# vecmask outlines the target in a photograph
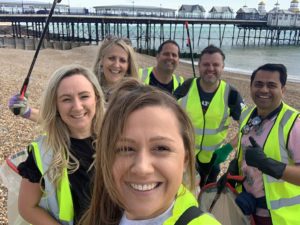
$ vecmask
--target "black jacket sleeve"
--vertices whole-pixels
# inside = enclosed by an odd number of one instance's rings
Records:
[[[192,82],[194,78],[190,78],[186,80],[174,91],[173,96],[178,100],[183,97],[186,96],[190,88]]]
[[[230,109],[230,115],[234,120],[238,121],[240,117],[242,111],[245,106],[243,99],[240,94],[234,87],[230,86],[230,91],[228,101],[228,105]]]

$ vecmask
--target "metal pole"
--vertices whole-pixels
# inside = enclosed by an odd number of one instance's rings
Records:
[[[60,0],[54,0],[52,6],[52,7],[47,18],[47,20],[43,31],[41,36],[36,50],[31,64],[27,75],[25,79],[20,92],[21,98],[24,98],[29,82],[30,77],[35,63],[38,55],[44,38],[50,21],[55,7],[57,2],[58,3],[62,1]],[[17,115],[20,113],[20,109],[14,109],[14,114]]]
[[[187,32],[187,39],[190,51],[190,55],[192,63],[193,75],[195,78],[196,76],[194,64],[194,61],[192,48],[191,44],[189,30],[188,23],[186,20],[185,25]]]

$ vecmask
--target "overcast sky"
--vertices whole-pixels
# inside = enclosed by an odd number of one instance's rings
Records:
[[[147,6],[152,6],[168,8],[177,9],[183,4],[197,4],[202,5],[208,12],[212,6],[231,6],[235,12],[245,4],[249,7],[253,8],[257,8],[257,6],[260,0],[150,0],[152,1],[146,0],[101,0],[97,1],[93,0],[62,0],[61,3],[64,4],[68,4],[72,7],[83,7],[90,8],[94,6],[117,5],[126,5]],[[291,0],[278,0],[281,9],[289,9]],[[277,0],[265,0],[267,12],[272,9]],[[49,2],[53,2],[53,0],[37,0],[35,1]]]

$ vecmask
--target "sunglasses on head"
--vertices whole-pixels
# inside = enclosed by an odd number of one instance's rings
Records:
[[[116,41],[121,40],[123,41],[128,45],[132,46],[132,43],[130,39],[125,37],[120,37],[112,35],[107,35],[104,40],[111,41]]]
[[[249,120],[245,126],[241,129],[242,134],[245,135],[249,133],[253,128],[256,128],[261,124],[262,120],[260,116],[257,116]]]

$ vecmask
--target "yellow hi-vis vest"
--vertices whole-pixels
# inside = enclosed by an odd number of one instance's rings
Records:
[[[214,150],[218,149],[223,143],[227,135],[230,120],[229,118],[230,110],[228,106],[228,100],[230,88],[228,84],[221,80],[218,88],[205,114],[203,114],[201,102],[199,95],[197,84],[197,78],[194,78],[192,82],[191,86],[186,96],[180,99],[179,103],[185,110],[188,114],[193,124],[195,131],[195,142],[196,153],[199,161],[203,163],[207,163],[211,160]]]
[[[186,210],[192,206],[194,206],[198,207],[198,203],[196,199],[192,193],[182,185],[181,185],[177,194],[174,205],[172,211],[172,216],[167,219],[163,224],[164,225],[174,225],[179,218]],[[204,213],[189,222],[188,225],[221,225],[213,216],[207,213]]]
[[[153,70],[153,67],[149,67],[144,69],[139,69],[139,76],[141,80],[144,84],[149,84],[150,80],[150,75]],[[181,76],[179,76],[174,74],[172,75],[173,85],[173,91],[180,85],[184,82],[184,78]]]
[[[296,215],[300,212],[300,186],[295,185],[280,179],[277,179],[263,173],[263,178],[264,188],[267,205],[271,215],[273,225],[291,225],[300,224],[300,217]],[[287,147],[289,134],[292,128],[294,123],[299,116],[299,112],[284,103],[283,106],[276,119],[272,128],[271,129],[263,146],[264,152],[267,156],[288,165],[294,165]],[[243,112],[242,115],[243,120],[240,127],[239,148],[239,168],[241,168],[241,163],[243,159],[243,150],[241,146],[241,136],[242,138],[241,130],[247,123],[254,109],[254,107]],[[237,190],[241,191],[241,186],[239,186]],[[241,169],[239,174],[242,174]]]
[[[39,206],[43,208],[59,222],[64,225],[73,225],[74,213],[73,202],[69,182],[67,169],[65,168],[60,182],[57,188],[49,180],[47,175],[43,177],[45,184],[45,188],[44,193],[39,204]],[[33,151],[33,155],[37,166],[39,170],[42,175],[47,171],[52,160],[53,152],[50,150],[46,151],[43,145],[44,144],[45,136],[40,136],[38,139],[31,143],[29,147],[29,151]]]

